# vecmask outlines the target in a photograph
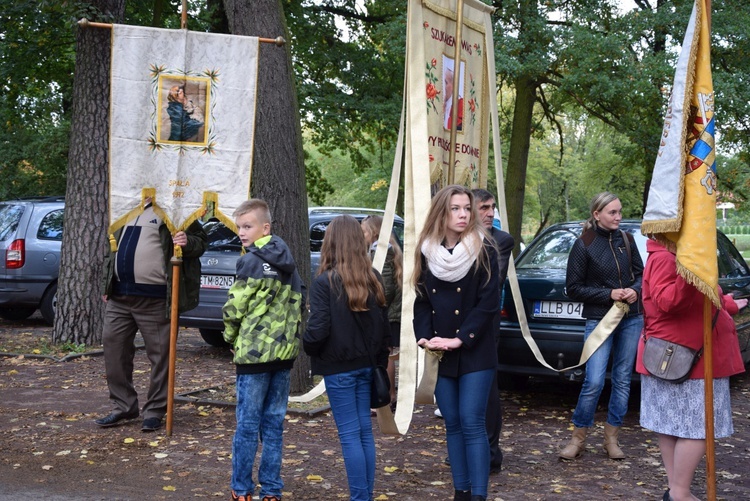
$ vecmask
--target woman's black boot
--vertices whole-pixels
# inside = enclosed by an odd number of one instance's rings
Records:
[[[455,490],[453,501],[472,501],[471,491],[469,491]]]

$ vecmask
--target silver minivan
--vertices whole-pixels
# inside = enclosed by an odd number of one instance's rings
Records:
[[[0,317],[9,320],[22,320],[27,318],[39,309],[45,321],[51,325],[54,320],[63,228],[64,197],[35,197],[0,202]]]

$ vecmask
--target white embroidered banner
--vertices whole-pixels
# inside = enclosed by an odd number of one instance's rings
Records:
[[[113,25],[112,41],[109,169],[110,178],[110,234],[142,211],[144,198],[150,197],[173,233],[185,228],[209,209],[232,228],[231,213],[250,193],[257,88],[258,38],[120,25]]]

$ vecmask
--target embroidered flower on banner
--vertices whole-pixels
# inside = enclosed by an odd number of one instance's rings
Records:
[[[437,66],[437,61],[434,57],[432,60],[426,63],[426,71],[425,76],[427,80],[426,93],[427,111],[429,116],[430,110],[431,110],[438,114],[439,114],[438,108],[434,101],[440,102],[440,90],[438,90],[435,84],[439,81],[437,77],[434,73]]]
[[[476,82],[471,73],[470,74],[470,88],[469,92],[470,98],[469,103],[468,101],[470,112],[470,124],[475,126],[476,118],[476,111],[479,104],[476,97]]]

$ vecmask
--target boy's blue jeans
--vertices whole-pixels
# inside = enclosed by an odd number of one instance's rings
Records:
[[[573,424],[577,427],[591,427],[594,423],[594,416],[600,395],[604,386],[607,367],[611,352],[613,358],[611,377],[612,388],[608,408],[607,423],[613,426],[621,426],[628,407],[631,377],[636,356],[639,339],[643,325],[643,315],[625,317],[605,342],[591,355],[586,364],[585,378],[572,419]],[[587,320],[584,339],[587,339],[598,323],[598,320]]]
[[[259,438],[262,437],[262,449],[257,481],[261,484],[260,497],[267,496],[281,497],[283,485],[281,477],[283,425],[287,408],[290,383],[290,369],[276,371],[256,374],[242,374],[236,376],[236,389],[237,401],[236,416],[237,426],[233,441],[231,489],[238,495],[253,495],[255,490],[252,474]]]
[[[472,495],[487,496],[490,464],[490,449],[485,425],[486,409],[491,385],[494,379],[495,368],[463,374],[457,378],[438,376],[435,391],[436,401],[445,421],[447,444],[453,482],[455,490],[471,490]]]
[[[350,501],[368,501],[372,499],[374,488],[375,466],[375,447],[370,410],[370,401],[372,378],[370,367],[324,376],[325,385],[340,441],[350,492]]]

